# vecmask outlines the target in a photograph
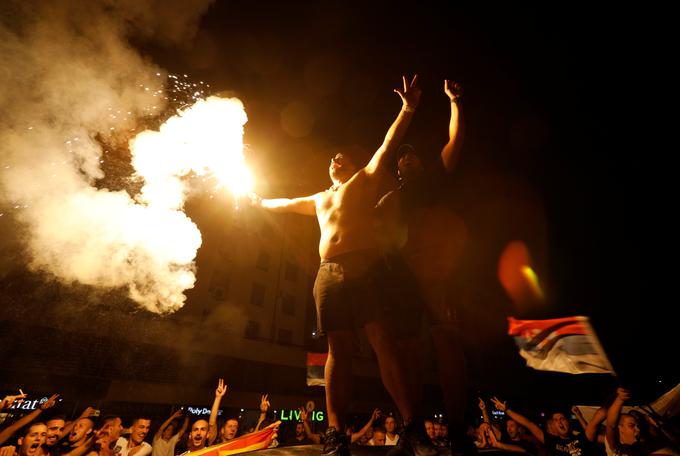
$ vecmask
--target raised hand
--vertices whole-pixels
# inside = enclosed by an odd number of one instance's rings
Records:
[[[444,80],[444,90],[446,94],[449,98],[451,102],[456,102],[462,95],[462,87],[458,83],[451,80]]]
[[[224,396],[225,395],[227,391],[227,387],[224,383],[224,381],[221,377],[218,382],[218,385],[215,391],[215,396],[220,398]]]
[[[299,409],[300,415],[300,419],[302,422],[306,422],[308,417],[308,413],[305,408],[306,407],[300,407]]]
[[[111,449],[109,446],[109,436],[107,431],[104,436],[102,436],[96,441],[96,445],[97,445],[99,449],[98,454],[100,456],[112,456],[111,453]]]
[[[42,410],[46,410],[54,406],[59,396],[59,394],[54,394],[45,402],[40,405],[40,409]]]
[[[9,395],[4,398],[0,404],[0,410],[11,407],[14,402],[21,403],[27,395],[19,388],[19,394],[15,395]]]
[[[483,399],[482,398],[478,398],[479,400],[478,406],[481,411],[482,409],[482,411],[486,409],[485,403]]]
[[[372,412],[371,421],[376,421],[381,416],[382,412],[377,408]]]
[[[86,418],[94,416],[96,409],[90,406],[89,406],[81,413],[80,418]]]
[[[495,434],[491,428],[486,429],[486,438],[488,439],[488,443],[493,447],[497,447],[499,443],[497,439]]]
[[[16,451],[16,447],[14,446],[5,446],[0,448],[0,456],[14,456],[17,454]]]
[[[630,391],[624,388],[619,387],[618,389],[617,387],[617,399],[622,400],[620,401],[625,402],[630,399]]]
[[[265,394],[261,396],[261,398],[260,409],[261,413],[266,414],[270,406],[270,402],[268,400],[268,394]]]
[[[416,108],[419,103],[421,95],[421,89],[417,86],[418,79],[418,75],[414,75],[414,76],[410,82],[408,82],[406,76],[402,76],[403,82],[403,90],[399,89],[394,89],[394,92],[398,94],[402,100],[403,106],[412,110]]]
[[[495,397],[493,397],[490,399],[496,408],[500,411],[505,412],[507,409],[507,400],[506,402],[502,402],[498,399]]]

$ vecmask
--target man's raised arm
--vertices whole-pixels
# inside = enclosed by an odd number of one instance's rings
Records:
[[[370,175],[374,174],[379,170],[384,168],[390,156],[402,139],[409,125],[420,99],[421,91],[417,85],[418,77],[416,74],[409,84],[405,75],[403,78],[403,90],[397,89],[393,90],[402,98],[402,107],[396,119],[390,127],[382,144],[375,153],[365,168],[365,172]]]
[[[441,154],[442,161],[447,172],[451,172],[455,166],[459,158],[462,140],[462,136],[460,126],[460,118],[459,101],[462,91],[460,85],[450,80],[444,80],[444,90],[450,101],[451,115],[449,125],[449,141],[443,148]]]
[[[162,438],[163,433],[167,427],[171,424],[173,420],[180,417],[182,413],[179,409],[173,413],[170,417],[163,422],[158,430],[154,436],[153,439],[154,442]]]
[[[543,444],[545,443],[545,435],[542,429],[537,425],[522,415],[514,411],[510,410],[507,406],[506,402],[502,402],[495,397],[494,396],[491,400],[495,407],[499,410],[503,412],[508,416],[519,424],[523,426],[527,429]]]
[[[224,384],[224,381],[221,377],[218,381],[218,385],[215,391],[215,397],[211,411],[209,421],[209,426],[207,438],[208,442],[208,446],[213,445],[213,444],[217,437],[217,420],[219,412],[219,408],[223,397],[227,391],[227,385]]]
[[[281,213],[290,212],[305,215],[316,216],[316,209],[315,200],[317,195],[289,199],[287,198],[265,199],[261,198],[259,195],[252,193],[250,196],[250,202],[252,206],[263,208],[272,212]]]

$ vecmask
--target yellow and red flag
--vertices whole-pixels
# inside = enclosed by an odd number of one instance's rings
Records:
[[[215,445],[196,451],[190,453],[191,456],[227,456],[252,451],[264,449],[268,448],[275,437],[279,426],[281,422],[278,421],[259,431],[247,434],[224,443]]]

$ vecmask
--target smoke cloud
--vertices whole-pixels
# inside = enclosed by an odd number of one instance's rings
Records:
[[[211,1],[52,1],[18,1],[0,1],[0,215],[0,229],[7,237],[15,223],[21,227],[20,238],[30,269],[46,272],[67,283],[74,282],[103,287],[127,287],[131,298],[150,311],[165,313],[175,311],[184,304],[183,291],[193,286],[195,280],[193,260],[201,243],[200,231],[179,207],[155,206],[147,201],[138,201],[126,192],[95,187],[97,180],[104,178],[102,144],[126,142],[142,119],[155,116],[166,107],[165,72],[143,57],[127,41],[133,35],[169,43],[177,43],[190,38]]]

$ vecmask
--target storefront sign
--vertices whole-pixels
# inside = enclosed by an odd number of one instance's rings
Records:
[[[284,421],[300,421],[300,410],[280,410],[279,420]],[[307,416],[309,420],[319,422],[323,421],[325,417],[323,411],[319,410],[320,411],[315,411],[309,412]]]

